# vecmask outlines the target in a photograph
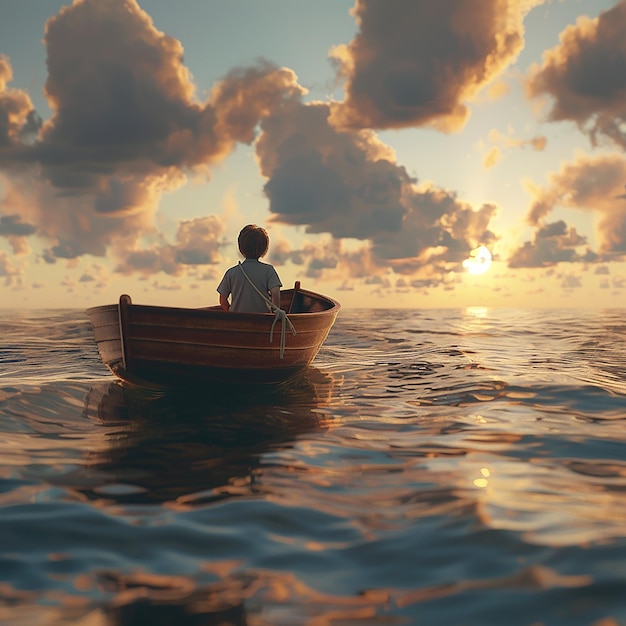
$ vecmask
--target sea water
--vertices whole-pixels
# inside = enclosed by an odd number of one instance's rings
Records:
[[[312,367],[288,384],[260,392],[246,386],[163,392],[136,389],[117,382],[102,365],[84,311],[0,311],[0,624],[109,626],[133,624],[285,626],[397,625],[626,625],[626,320],[624,310],[508,310],[472,308],[460,310],[343,310]]]

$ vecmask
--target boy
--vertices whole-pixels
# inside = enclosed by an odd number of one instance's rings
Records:
[[[244,227],[239,234],[238,239],[239,250],[245,258],[244,262],[228,269],[218,287],[219,301],[222,309],[237,312],[251,312],[268,313],[269,309],[263,295],[277,307],[280,307],[280,288],[282,284],[273,266],[259,261],[267,252],[269,245],[269,238],[267,232],[262,228],[253,223]],[[232,294],[232,304],[228,299]]]

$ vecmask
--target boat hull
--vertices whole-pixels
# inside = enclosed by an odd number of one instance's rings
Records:
[[[331,329],[340,308],[339,303],[325,296],[304,290],[284,290],[281,294],[281,305],[294,311],[287,316],[297,333],[286,327],[283,359],[280,354],[281,321],[276,321],[273,332],[274,314],[238,313],[224,311],[220,308],[190,309],[132,304],[130,296],[122,295],[118,304],[94,307],[87,310],[102,361],[118,377],[129,382],[142,385],[175,386],[194,384],[204,381],[215,383],[277,383],[285,380],[312,362]]]

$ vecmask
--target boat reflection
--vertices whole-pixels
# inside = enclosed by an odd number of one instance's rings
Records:
[[[102,608],[101,615],[104,619],[104,626],[127,626],[143,624],[170,626],[245,626],[249,624],[245,601],[247,593],[245,586],[234,581],[218,583],[202,589],[195,589],[192,581],[178,577],[134,575],[126,576],[112,574],[105,578],[101,577],[102,586],[114,595],[114,601]]]
[[[87,498],[102,500],[104,504],[135,505],[149,503],[183,507],[197,505],[226,498],[258,493],[256,482],[262,470],[262,454],[289,446],[301,435],[329,428],[331,421],[324,409],[332,400],[333,376],[310,366],[283,385],[249,388],[244,385],[211,387],[207,386],[200,390],[154,391],[131,386],[118,381],[92,387],[85,398],[84,416],[98,421],[106,430],[107,446],[86,453],[89,472],[93,478],[89,487],[84,485],[79,489]]]

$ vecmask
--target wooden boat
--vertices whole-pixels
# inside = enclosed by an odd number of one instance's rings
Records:
[[[87,310],[101,359],[116,376],[129,382],[145,386],[175,386],[208,383],[281,383],[312,362],[329,333],[341,306],[332,298],[302,289],[298,281],[292,289],[281,290],[281,306],[293,328],[282,329],[284,321],[276,319],[273,313],[237,313],[223,310],[218,306],[194,309],[133,304],[129,295],[121,295],[118,304],[93,307]],[[281,356],[281,332],[285,338]]]

